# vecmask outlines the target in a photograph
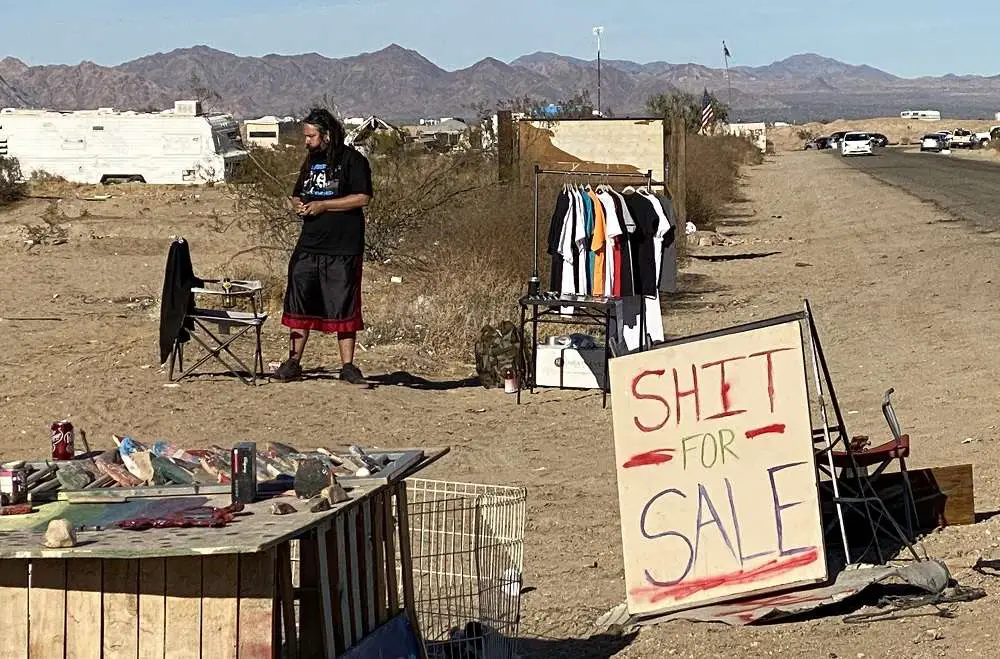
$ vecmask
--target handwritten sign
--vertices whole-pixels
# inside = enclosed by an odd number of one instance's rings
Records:
[[[825,580],[827,576],[800,324],[794,320],[664,347],[610,360],[610,372],[614,433],[628,607],[632,615],[659,613]]]

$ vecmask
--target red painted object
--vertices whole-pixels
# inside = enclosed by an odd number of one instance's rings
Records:
[[[156,528],[223,527],[234,520],[235,514],[245,509],[242,503],[234,503],[224,508],[204,507],[197,507],[184,510],[159,518],[142,517],[119,521],[115,525],[123,529],[141,531]]]
[[[51,424],[51,456],[53,460],[71,460],[74,456],[74,440],[75,436],[73,426],[71,422],[67,420],[55,422]]]

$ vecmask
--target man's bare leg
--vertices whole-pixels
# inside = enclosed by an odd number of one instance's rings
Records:
[[[301,330],[296,329],[291,331],[290,336],[290,343],[289,358],[300,363],[310,333],[309,329]]]
[[[338,332],[338,347],[342,365],[353,363],[355,353],[356,341],[356,332]]]

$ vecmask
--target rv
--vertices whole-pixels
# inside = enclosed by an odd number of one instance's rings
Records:
[[[940,111],[934,110],[905,110],[900,113],[900,117],[904,119],[916,119],[924,121],[939,121],[941,117]]]
[[[110,108],[65,112],[8,108],[0,110],[0,144],[6,143],[6,155],[17,158],[25,175],[38,171],[62,177],[71,182],[92,184],[119,181],[143,182],[153,184],[195,184],[224,181],[232,174],[235,164],[246,157],[237,122],[228,114],[205,115],[197,101],[177,101],[173,109],[160,112],[120,112]]]

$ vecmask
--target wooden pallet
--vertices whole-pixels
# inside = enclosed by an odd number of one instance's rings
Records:
[[[299,512],[284,516],[271,516],[260,502],[247,508],[253,513],[228,527],[215,529],[156,529],[138,532],[114,530],[80,534],[81,546],[57,551],[41,547],[38,531],[0,532],[0,628],[3,632],[0,659],[46,659],[50,657],[199,658],[334,657],[354,646],[400,612],[405,612],[416,630],[405,482],[366,490],[354,490],[351,500],[323,513],[309,513],[301,503]],[[299,587],[293,587],[293,546],[298,544]]]

